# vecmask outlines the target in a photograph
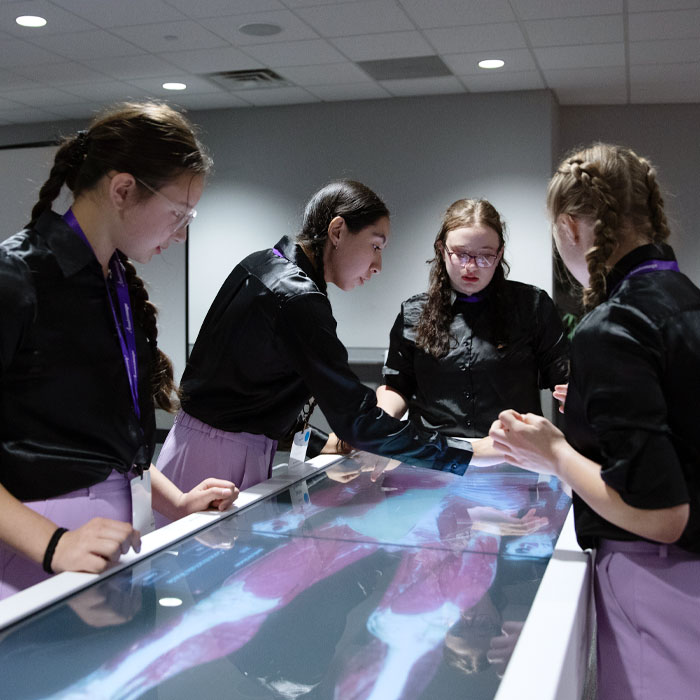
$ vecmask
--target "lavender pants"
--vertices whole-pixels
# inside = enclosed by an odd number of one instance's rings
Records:
[[[180,410],[164,443],[156,464],[157,468],[183,491],[188,491],[208,477],[214,477],[232,481],[241,491],[270,477],[277,442],[265,436],[239,432],[228,432],[213,427]],[[169,521],[155,512],[156,524],[158,528]]]
[[[598,700],[658,700],[664,698],[683,700],[697,698],[700,685],[700,557],[672,545],[661,545],[644,542],[623,542],[603,540],[596,557],[595,593],[597,618],[598,669]]]
[[[131,523],[132,516],[131,494],[129,476],[113,471],[106,480],[89,488],[75,491],[62,496],[41,501],[24,502],[26,506],[55,523],[57,527],[63,527],[73,530],[83,525],[95,517],[102,517]],[[26,558],[0,542],[0,599],[4,598],[48,578],[41,565]]]

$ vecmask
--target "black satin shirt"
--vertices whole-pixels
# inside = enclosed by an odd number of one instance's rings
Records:
[[[282,258],[269,249],[253,253],[236,266],[220,290],[206,316],[182,378],[181,388],[183,410],[205,423],[225,431],[264,434],[272,439],[281,440],[294,430],[303,407],[313,395],[335,433],[354,447],[414,464],[463,474],[472,452],[447,445],[446,439],[434,431],[418,430],[410,423],[396,420],[377,407],[375,393],[361,383],[348,366],[348,353],[336,335],[336,324],[326,292],[326,285],[300,247],[285,236],[276,246]]]
[[[557,311],[550,297],[538,287],[506,280],[507,317],[504,337],[497,338],[492,300],[487,287],[483,300],[474,302],[459,301],[455,294],[453,321],[450,326],[451,340],[449,354],[439,359],[416,347],[416,328],[428,297],[424,292],[404,302],[390,334],[390,346],[383,372],[385,384],[400,393],[409,404],[409,419],[452,436],[478,437],[487,435],[492,423],[503,409],[512,408],[520,412],[541,413],[540,390],[568,380],[568,343]]]
[[[700,416],[700,291],[682,272],[656,271],[623,279],[632,268],[649,259],[675,260],[672,249],[665,245],[649,245],[637,248],[619,261],[608,277],[609,299],[584,317],[575,332],[572,344],[571,375],[565,409],[567,439],[576,450],[603,466],[602,477],[630,506],[654,510],[690,503],[690,520],[678,546],[700,554],[700,452],[698,448],[698,420]],[[599,537],[621,540],[640,539],[601,518],[574,493],[575,521],[579,542],[583,548],[596,547]]]
[[[108,298],[102,268],[93,253],[58,215],[51,212],[44,214],[33,229],[22,231],[0,244],[0,483],[21,501],[50,498],[104,481],[113,469],[127,473],[136,461],[150,461],[154,450],[155,414],[146,370],[152,355],[145,334],[136,327],[141,425],[134,412],[128,380]]]

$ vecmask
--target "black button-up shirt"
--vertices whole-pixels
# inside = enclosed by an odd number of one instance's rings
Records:
[[[690,521],[678,544],[689,551],[700,552],[700,452],[698,448],[698,418],[700,410],[700,290],[681,272],[660,270],[623,279],[636,266],[650,259],[675,260],[672,249],[666,245],[643,245],[621,259],[608,276],[609,299],[589,313],[577,327],[572,344],[571,376],[566,403],[566,436],[574,448],[603,467],[602,478],[632,507],[656,509],[690,503]],[[576,531],[582,548],[595,547],[600,537],[621,540],[640,539],[603,519],[574,494]]]
[[[136,328],[141,425],[135,415],[128,381],[101,266],[92,252],[59,216],[51,212],[42,215],[34,228],[19,233],[0,244],[0,482],[21,501],[50,498],[103,481],[114,470],[129,472],[137,456],[150,462],[154,450],[155,420],[148,370],[152,355],[145,334]]]
[[[326,285],[300,247],[286,237],[275,246],[280,255],[269,249],[253,253],[236,266],[220,290],[206,316],[182,378],[181,389],[183,410],[205,423],[224,431],[263,434],[275,440],[284,439],[293,430],[304,404],[313,396],[333,429],[340,437],[355,447],[422,466],[464,473],[472,452],[448,446],[445,438],[433,431],[418,431],[410,423],[396,420],[377,407],[375,393],[362,384],[348,366],[348,353],[336,335],[336,324],[326,292]]]
[[[498,338],[493,321],[493,302],[487,290],[481,301],[470,302],[454,300],[454,315],[450,328],[451,340],[449,352],[439,360],[416,346],[416,329],[428,296],[424,292],[405,301],[390,334],[390,347],[383,372],[385,384],[400,393],[409,403],[409,418],[424,426],[455,436],[474,437],[486,435],[500,411],[509,408],[522,412],[541,414],[540,389],[566,382],[568,374],[568,345],[558,313],[550,297],[540,288],[507,280],[505,290],[507,315],[504,338]]]

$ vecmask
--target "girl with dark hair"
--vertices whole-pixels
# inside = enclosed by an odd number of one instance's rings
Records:
[[[565,382],[568,370],[568,344],[556,308],[546,292],[533,286],[505,279],[509,268],[504,257],[505,240],[503,223],[497,210],[486,200],[460,199],[447,209],[434,243],[435,256],[431,263],[429,291],[404,301],[390,335],[390,345],[383,373],[385,384],[377,389],[378,405],[391,415],[399,418],[408,410],[409,421],[425,429],[437,430],[451,436],[468,438],[486,435],[494,419],[503,408],[514,405],[522,411],[541,413],[539,390]]]
[[[566,436],[541,417],[507,409],[494,424],[490,432],[511,463],[535,471],[554,474],[573,488],[576,531],[581,548],[597,548],[594,574],[597,627],[599,700],[697,697],[700,590],[700,461],[697,448],[698,397],[700,393],[700,290],[680,271],[672,249],[666,243],[669,232],[655,170],[647,160],[620,146],[597,144],[566,157],[550,181],[547,203],[554,226],[554,239],[565,265],[584,288],[586,314],[577,327],[572,342],[570,383],[566,399]]]
[[[389,211],[379,197],[362,183],[346,180],[331,183],[316,193],[306,206],[301,231],[294,242],[285,236],[274,248],[253,253],[237,265],[224,283],[207,314],[184,373],[181,386],[181,410],[161,452],[157,466],[183,489],[196,482],[205,471],[233,481],[242,489],[268,478],[278,441],[286,440],[307,423],[311,405],[317,401],[337,436],[360,449],[420,465],[463,474],[472,456],[471,445],[448,446],[445,438],[434,431],[420,431],[389,416],[377,407],[374,393],[363,385],[349,368],[347,351],[336,336],[336,325],[326,291],[329,282],[346,291],[363,284],[382,269],[382,253],[390,237]],[[481,446],[475,446],[478,460],[482,457]]]
[[[26,228],[0,244],[0,541],[0,599],[62,570],[100,572],[132,546],[139,548],[141,536],[134,524],[150,520],[150,498],[132,498],[132,487],[148,495],[147,484],[152,482],[153,506],[172,519],[211,506],[228,507],[238,493],[231,482],[211,479],[185,494],[150,466],[155,440],[155,405],[171,410],[173,403],[172,365],[157,346],[156,311],[130,259],[145,263],[173,242],[183,241],[211,163],[184,117],[165,105],[150,103],[122,105],[95,120],[88,130],[63,140]],[[50,209],[65,184],[73,192],[73,205],[63,216]]]

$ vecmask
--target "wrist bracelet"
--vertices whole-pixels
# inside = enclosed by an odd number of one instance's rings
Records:
[[[66,528],[58,527],[54,532],[50,539],[45,552],[42,565],[45,572],[52,575],[54,572],[52,568],[52,561],[59,539],[69,530]]]

